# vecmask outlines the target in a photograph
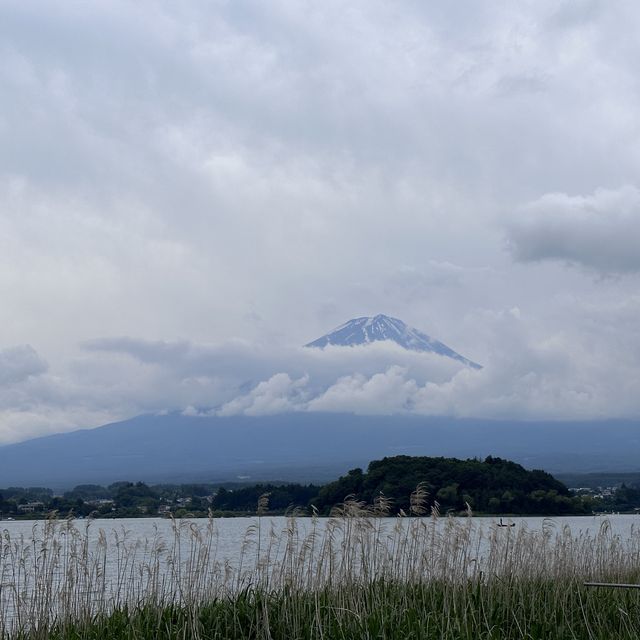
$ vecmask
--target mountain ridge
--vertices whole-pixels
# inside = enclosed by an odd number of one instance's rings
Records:
[[[97,428],[47,436],[0,447],[0,486],[43,486],[68,488],[85,483],[107,484],[119,480],[158,482],[226,481],[248,476],[253,480],[322,481],[378,458],[400,454],[454,457],[483,457],[495,455],[513,460],[529,468],[543,468],[550,472],[637,471],[640,457],[640,439],[637,421],[553,422],[521,422],[408,415],[360,416],[351,414],[294,412],[286,414],[264,416],[192,417],[177,413],[143,416]]]

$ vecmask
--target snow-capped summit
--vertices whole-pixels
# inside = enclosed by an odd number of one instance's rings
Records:
[[[475,369],[480,369],[481,366],[457,353],[447,346],[415,328],[410,327],[400,320],[381,314],[371,317],[361,317],[350,320],[327,334],[305,345],[307,347],[323,348],[329,345],[340,346],[349,346],[362,345],[380,341],[392,341],[408,350],[434,353],[454,359]]]

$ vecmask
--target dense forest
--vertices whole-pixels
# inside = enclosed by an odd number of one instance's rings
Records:
[[[598,490],[587,488],[572,491],[548,473],[539,470],[529,471],[515,463],[498,458],[460,460],[451,458],[396,456],[371,462],[367,470],[353,469],[336,481],[323,486],[294,484],[216,485],[208,484],[150,485],[140,482],[117,482],[105,487],[97,485],[81,485],[57,496],[51,489],[12,487],[0,490],[0,519],[37,518],[50,515],[86,517],[206,516],[210,513],[217,516],[255,514],[261,500],[261,513],[282,514],[296,509],[302,513],[310,513],[313,506],[318,513],[327,515],[348,497],[368,505],[385,503],[388,513],[417,513],[410,496],[419,486],[425,513],[435,506],[442,513],[458,513],[470,508],[474,513],[559,515],[564,514],[587,514],[596,511],[638,511],[640,507],[640,484],[630,483]]]
[[[356,468],[338,480],[322,487],[314,504],[324,513],[349,494],[359,501],[371,503],[381,494],[391,500],[396,511],[410,512],[410,496],[419,484],[427,492],[427,505],[431,507],[437,503],[440,511],[463,511],[468,507],[475,512],[522,514],[553,514],[587,513],[591,511],[591,503],[582,497],[572,496],[568,488],[549,474],[541,470],[528,471],[518,464],[498,458],[488,457],[483,461],[475,459],[461,460],[450,458],[438,458],[398,456],[371,462],[366,472]]]

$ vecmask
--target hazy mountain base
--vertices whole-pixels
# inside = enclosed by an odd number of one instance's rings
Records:
[[[577,488],[581,487],[591,489],[596,489],[616,487],[623,485],[636,487],[640,486],[640,472],[631,473],[617,472],[619,473],[596,472],[594,473],[557,473],[553,476],[567,486],[573,488]]]
[[[94,429],[50,436],[0,448],[0,486],[43,486],[66,489],[82,483],[108,484],[120,480],[141,480],[147,482],[220,482],[236,480],[321,482],[330,480],[354,467],[364,467],[370,460],[400,454],[455,457],[459,458],[497,456],[513,460],[528,468],[541,468],[551,472],[640,471],[640,424],[636,421],[549,422],[524,422],[422,417],[411,415],[383,416],[299,412],[272,416],[191,417],[178,414],[148,415]]]

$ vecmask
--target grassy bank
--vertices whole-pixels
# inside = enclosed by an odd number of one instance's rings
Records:
[[[484,583],[471,581],[461,585],[441,583],[407,585],[380,581],[364,585],[322,590],[318,592],[282,592],[270,594],[261,590],[246,590],[234,597],[194,607],[169,606],[161,608],[148,607],[133,611],[122,610],[89,623],[58,625],[44,634],[32,633],[19,636],[23,638],[49,638],[53,640],[115,638],[143,640],[149,638],[166,639],[191,638],[236,640],[255,638],[291,640],[296,639],[353,639],[360,638],[476,640],[480,638],[534,638],[543,640],[568,639],[637,639],[640,635],[640,592],[586,589],[577,581],[530,581],[513,579]]]
[[[231,560],[220,550],[217,523],[174,522],[171,540],[158,535],[143,541],[91,529],[92,523],[51,522],[28,538],[12,539],[5,531],[0,558],[0,630],[5,636],[23,640],[99,638],[283,638],[351,639],[356,638],[545,638],[640,638],[640,591],[586,588],[583,581],[640,582],[640,534],[634,530],[624,539],[614,534],[606,520],[596,533],[575,533],[548,520],[540,531],[519,527],[480,526],[474,518],[439,518],[436,509],[430,517],[382,518],[389,510],[382,497],[372,509],[350,501],[330,519],[290,517],[281,530],[268,519],[257,519],[232,547],[238,552]],[[424,516],[424,499],[418,490],[412,498],[411,511],[414,516]]]

